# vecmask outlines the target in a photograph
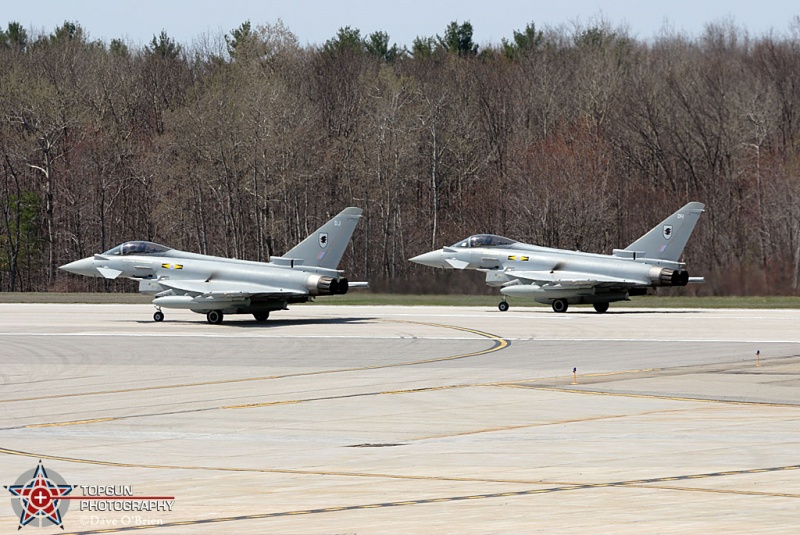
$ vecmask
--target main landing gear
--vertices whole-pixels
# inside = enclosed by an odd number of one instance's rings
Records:
[[[599,303],[594,303],[593,307],[594,307],[595,311],[599,313],[604,313],[608,310],[609,306],[609,302],[603,302]]]
[[[222,323],[224,315],[222,311],[218,310],[210,310],[206,315],[207,321],[211,324],[217,325]]]
[[[552,307],[555,312],[560,313],[566,312],[568,308],[568,301],[565,299],[557,299],[552,302]],[[510,307],[507,301],[503,300],[498,305],[498,309],[502,312],[507,311]],[[596,311],[598,305],[595,305]],[[607,303],[606,308],[607,310]]]
[[[565,299],[557,299],[552,302],[552,308],[554,312],[559,313],[563,313],[567,311],[568,307],[568,301]]]
[[[570,305],[566,299],[557,299],[552,302],[552,308],[555,313],[565,313]],[[593,303],[594,310],[599,313],[605,313],[609,308],[609,303],[606,302]],[[502,312],[509,310],[510,306],[507,301],[503,300],[498,305],[498,309]]]
[[[224,313],[220,310],[211,310],[206,313],[206,320],[211,324],[218,325],[222,323],[224,318]],[[269,311],[264,312],[254,313],[253,316],[257,322],[266,322],[269,317]],[[159,307],[156,311],[153,316],[154,321],[161,322],[164,320],[164,314]]]

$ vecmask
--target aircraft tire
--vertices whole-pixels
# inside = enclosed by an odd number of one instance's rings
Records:
[[[568,307],[568,301],[565,299],[557,299],[553,301],[552,306],[553,311],[557,313],[563,313],[567,311]]]
[[[218,310],[212,310],[207,313],[207,321],[211,324],[217,325],[222,323],[223,319],[223,312]]]
[[[504,312],[506,312],[509,308],[509,304],[505,301],[501,301],[498,305],[498,307],[499,311]]]
[[[163,312],[159,310],[160,311],[156,311],[153,316],[154,321],[159,322],[163,321],[164,319],[164,314]]]
[[[269,316],[269,312],[265,312],[252,314],[257,322],[265,322],[268,320]]]
[[[594,303],[593,307],[597,313],[604,313],[608,310],[609,306],[609,302],[604,302],[600,303]]]

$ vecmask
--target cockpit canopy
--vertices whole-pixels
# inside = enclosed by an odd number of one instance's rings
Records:
[[[477,234],[458,242],[451,247],[456,248],[490,247],[508,246],[517,243],[516,241],[500,236],[488,234]]]
[[[170,250],[171,248],[155,243],[144,241],[129,241],[115,247],[103,253],[103,256],[112,256],[117,255],[121,256],[134,255],[146,255],[163,253]]]

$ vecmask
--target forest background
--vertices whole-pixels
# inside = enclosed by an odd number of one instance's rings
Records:
[[[625,246],[688,201],[703,201],[707,208],[684,255],[692,275],[705,276],[708,284],[686,288],[707,295],[799,295],[800,247],[800,20],[794,19],[789,36],[752,36],[730,23],[713,23],[698,37],[666,33],[644,42],[606,24],[538,30],[533,22],[496,45],[475,45],[470,22],[449,24],[441,36],[418,37],[410,48],[397,48],[383,31],[365,35],[347,26],[321,46],[303,46],[284,24],[243,25],[222,36],[203,36],[190,46],[174,42],[164,31],[143,47],[89,40],[78,23],[66,22],[50,34],[30,35],[16,22],[0,33],[0,289],[4,291],[133,291],[135,285],[76,277],[59,271],[58,266],[133,239],[154,241],[182,250],[261,261],[280,255],[346,206],[362,206],[365,215],[341,264],[351,280],[369,280],[374,290],[412,292],[484,292],[482,278],[445,279],[442,273],[407,262],[408,258],[482,231],[542,245],[604,253]]]

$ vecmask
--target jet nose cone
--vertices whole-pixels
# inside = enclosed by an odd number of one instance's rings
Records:
[[[445,261],[441,250],[435,250],[414,257],[409,260],[415,263],[437,268],[451,268]]]
[[[79,260],[63,265],[59,269],[75,274],[87,276],[97,277],[101,275],[94,266],[93,257],[88,257],[83,259]]]

